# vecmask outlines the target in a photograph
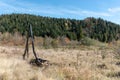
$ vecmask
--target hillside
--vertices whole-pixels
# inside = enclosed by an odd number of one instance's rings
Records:
[[[1,15],[0,18],[0,59],[1,63],[0,68],[0,80],[120,80],[120,48],[119,50],[120,44],[120,25],[104,20],[100,18],[97,19],[92,17],[87,18],[83,20],[68,19],[60,18],[55,18],[38,16],[26,14],[11,14],[9,15]],[[31,42],[27,43],[29,44],[29,57],[24,60],[23,59],[23,53],[24,53],[26,37],[24,35],[26,34],[27,28],[30,23],[33,27],[33,29],[35,37],[35,50],[38,57],[49,61],[49,64],[42,67],[38,67],[29,63],[29,62],[35,58],[31,47]],[[110,42],[113,41],[112,44],[102,43],[103,42]],[[81,42],[83,42],[83,45],[81,45]],[[117,41],[113,42],[115,41],[113,40],[119,40]],[[93,46],[88,46],[88,45],[92,45]]]
[[[54,38],[60,37],[64,36],[69,38],[71,40],[76,40],[80,41],[83,37],[87,37],[98,40],[102,42],[110,42],[114,40],[118,40],[120,37],[120,25],[104,20],[100,18],[97,19],[92,17],[84,19],[84,20],[67,19],[61,18],[57,18],[45,17],[32,15],[26,14],[11,14],[7,15],[1,15],[0,18],[0,31],[1,33],[8,32],[12,34],[13,34],[17,31],[20,32],[21,35],[25,35],[26,33],[27,28],[30,23],[33,27],[34,35],[36,36],[40,36],[44,37],[46,36]]]

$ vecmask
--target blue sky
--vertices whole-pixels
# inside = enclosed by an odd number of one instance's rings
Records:
[[[4,14],[19,13],[24,13],[37,15],[46,16],[61,18],[83,19],[87,17],[93,17],[97,18],[100,17],[106,20],[107,20],[120,24],[120,0],[0,0],[0,14]]]

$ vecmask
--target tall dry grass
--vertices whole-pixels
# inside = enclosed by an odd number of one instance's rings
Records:
[[[106,44],[102,44],[102,46],[91,46],[77,45],[79,47],[75,48],[74,49],[75,44],[72,48],[71,46],[73,45],[68,45],[69,42],[68,39],[62,39],[63,43],[61,44],[66,45],[68,46],[59,48],[59,44],[61,46],[59,39],[57,40],[51,38],[47,38],[45,39],[40,37],[36,37],[35,42],[37,56],[41,58],[49,60],[50,64],[47,68],[41,68],[33,66],[29,64],[30,59],[32,59],[34,58],[31,47],[29,52],[30,56],[28,59],[24,60],[22,59],[22,55],[24,51],[24,47],[23,46],[21,47],[17,45],[24,45],[26,39],[18,33],[15,33],[14,36],[8,33],[5,33],[0,36],[1,43],[0,46],[0,80],[120,80],[120,66],[119,49],[119,45],[113,45],[113,44],[110,46]],[[44,45],[46,47],[46,46],[51,48],[41,48],[39,48]],[[3,47],[3,44],[7,44],[5,45]],[[57,49],[53,49],[56,48],[57,46]],[[120,43],[119,40],[118,43]],[[50,47],[53,46],[52,48]]]
[[[15,34],[11,34],[7,32],[0,35],[0,44],[3,45],[15,46],[24,45],[25,41],[25,37],[19,34],[21,33],[17,32],[13,33]]]
[[[45,75],[44,76],[39,68],[36,69],[31,66],[27,63],[25,63],[27,62],[20,59],[12,58],[14,57],[10,58],[3,57],[1,58],[0,56],[0,80],[55,80],[49,77],[48,79]]]
[[[90,50],[68,49],[63,50],[61,48],[57,50],[51,49],[40,49],[36,48],[37,55],[41,58],[49,60],[51,64],[47,68],[41,67],[43,68],[36,67],[29,64],[30,59],[33,59],[34,57],[32,53],[32,51],[30,48],[30,55],[29,59],[23,60],[22,58],[22,54],[24,51],[25,50],[21,47],[15,47],[3,46],[5,47],[0,46],[0,80],[119,80],[120,75],[119,74],[120,69],[119,64],[120,63],[119,59],[114,56],[115,55],[112,50],[96,49]],[[103,59],[103,54],[105,54],[104,57]]]

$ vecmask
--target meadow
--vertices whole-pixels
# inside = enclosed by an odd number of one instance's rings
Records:
[[[7,35],[6,37],[4,34],[4,40],[2,36],[1,38],[0,51],[0,80],[120,80],[120,51],[119,47],[120,41],[119,41],[115,43],[107,44],[107,43],[101,46],[89,46],[81,45],[77,47],[74,46],[70,47],[71,46],[63,47],[56,47],[54,44],[54,47],[41,47],[38,44],[41,39],[42,38],[36,38],[37,41],[36,42],[38,41],[38,43],[35,43],[35,49],[38,57],[49,61],[49,65],[47,66],[39,67],[29,64],[30,60],[35,58],[34,57],[32,52],[31,43],[29,43],[30,45],[29,58],[27,58],[24,60],[23,61],[22,55],[24,52],[24,44],[23,45],[19,45],[25,42],[23,38],[16,36],[12,37]],[[19,44],[18,44],[14,42],[19,42]],[[7,37],[8,39],[10,41],[7,41]],[[11,42],[10,40],[11,38]]]
[[[84,50],[76,49],[69,49],[65,48],[53,49],[42,49],[36,48],[37,55],[41,58],[48,60],[51,64],[49,66],[45,67],[37,67],[29,64],[30,59],[33,59],[34,57],[32,51],[30,50],[29,54],[30,54],[29,58],[25,60],[22,59],[22,55],[24,51],[24,49],[23,47],[19,47],[13,46],[14,47],[6,46],[0,46],[0,80],[119,80],[120,74],[120,64],[119,57],[120,57],[118,53],[117,54],[113,51],[109,49],[103,50],[98,49],[94,49],[95,47],[92,49],[82,49]]]

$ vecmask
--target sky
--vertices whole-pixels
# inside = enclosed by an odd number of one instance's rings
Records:
[[[25,14],[23,13],[27,14],[31,14],[43,16],[46,16],[60,18],[66,18],[77,19],[81,20],[88,17],[92,17],[99,18],[99,17],[104,19],[115,23],[120,24],[120,0],[0,0],[0,15],[5,14],[20,13]]]

